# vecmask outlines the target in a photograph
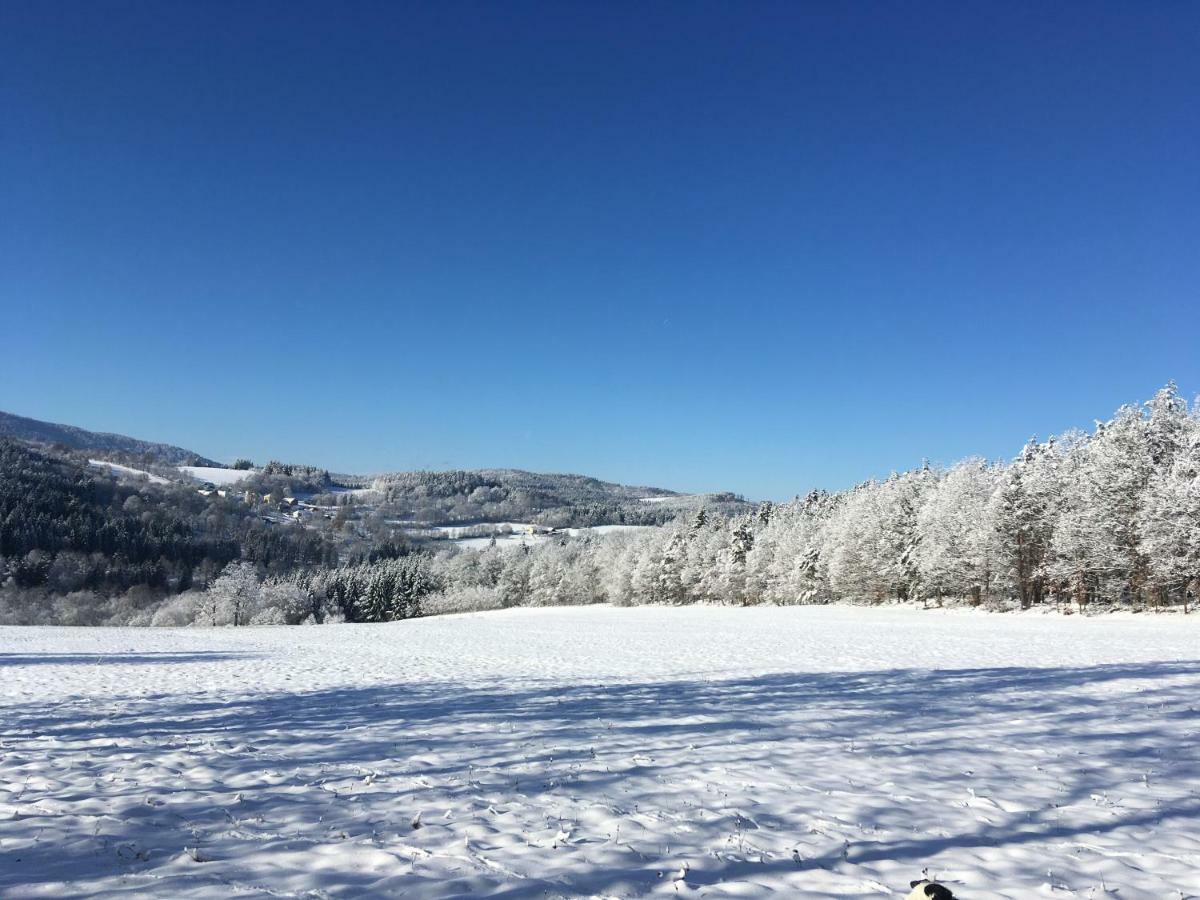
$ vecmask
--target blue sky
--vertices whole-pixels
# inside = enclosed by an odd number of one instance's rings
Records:
[[[1084,427],[1174,378],[1188,397],[1200,391],[1200,5],[1181,3],[808,4],[792,3],[69,3],[8,1],[0,9],[0,410],[180,444],[214,457],[284,458],[348,471],[512,465],[691,490],[728,489],[773,499],[966,455],[1012,456],[1028,436]]]

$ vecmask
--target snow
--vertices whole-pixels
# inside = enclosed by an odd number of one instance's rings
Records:
[[[152,474],[148,472],[103,460],[89,459],[89,464],[95,467],[107,469],[112,475],[122,475],[136,477],[144,477],[152,483],[159,484],[165,484],[169,483],[168,479]]]
[[[471,537],[456,537],[454,532],[467,532],[471,530],[446,526],[437,526],[434,530],[441,531],[449,534],[455,546],[462,549],[480,550],[489,548],[494,537],[497,548],[510,549],[522,546],[530,546],[558,538],[564,533],[572,537],[576,537],[587,534],[611,534],[619,532],[633,532],[649,530],[656,526],[618,525],[607,525],[567,528],[555,533],[519,531],[519,528],[526,529],[537,528],[542,526],[521,525],[517,523],[499,523],[512,526],[512,533],[500,532],[490,535]]]
[[[165,630],[58,628],[0,628],[0,897],[136,895],[179,898],[246,896],[577,897],[901,897],[926,868],[966,898],[1195,898],[1200,864],[1200,617],[1128,615],[1092,618],[855,608],[588,607],[515,610],[364,626]]]
[[[366,497],[381,494],[381,492],[377,487],[348,488],[337,486],[333,486],[324,492],[339,495],[345,495],[359,497]]]
[[[570,535],[575,536],[587,533],[602,534],[611,534],[621,532],[635,532],[651,530],[656,526],[610,524],[606,525],[592,526],[580,528],[570,528],[566,530]]]
[[[425,530],[437,532],[451,539],[456,539],[483,531],[498,535],[512,533],[527,535],[549,531],[545,526],[539,526],[531,523],[509,522],[498,522],[494,523],[481,523],[470,525],[440,525],[428,526]],[[419,531],[423,529],[413,529]]]
[[[545,534],[500,534],[471,538],[461,538],[451,541],[455,546],[461,549],[478,550],[488,549],[492,544],[493,538],[498,548],[506,549],[516,548],[523,545],[530,546],[550,540],[552,536]]]
[[[657,496],[651,497],[638,498],[639,502],[646,503],[662,503],[674,499],[680,499],[679,497],[665,496]]]
[[[220,486],[234,484],[243,480],[250,475],[255,474],[255,470],[239,470],[216,467],[190,466],[178,466],[179,471],[200,482],[206,482]]]
[[[632,532],[649,530],[655,526],[619,525],[604,525],[552,530],[547,527],[530,523],[506,522],[467,525],[447,525],[412,527],[406,530],[412,535],[423,536],[434,533],[448,539],[457,549],[480,550],[491,547],[494,539],[497,548],[510,549],[534,545],[559,538],[564,534],[575,537],[590,533],[603,535],[621,532]],[[393,524],[408,524],[397,522]]]
[[[549,539],[549,528],[530,523],[510,522],[477,523],[469,525],[425,525],[415,526],[409,522],[396,521],[391,524],[405,525],[407,534],[419,537],[434,537],[439,540],[445,539],[458,548],[477,550],[489,548],[494,538],[497,547],[514,548],[523,545],[533,545]]]

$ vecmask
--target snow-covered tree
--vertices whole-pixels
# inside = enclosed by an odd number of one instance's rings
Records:
[[[1189,595],[1194,598],[1200,586],[1200,429],[1192,427],[1187,446],[1177,453],[1170,468],[1153,474],[1148,483],[1138,521],[1142,550],[1148,562],[1149,586],[1156,602],[1170,602],[1173,597],[1180,597],[1187,604]]]
[[[1141,589],[1145,572],[1138,545],[1137,523],[1142,493],[1152,469],[1146,439],[1145,421],[1137,407],[1125,406],[1111,422],[1098,424],[1096,433],[1064,458],[1062,505],[1056,518],[1051,545],[1053,556],[1049,569],[1055,580],[1055,588],[1081,606],[1097,598],[1113,601],[1127,600]]]
[[[228,565],[206,591],[202,607],[203,617],[199,624],[240,626],[248,624],[257,607],[260,595],[258,575],[254,565],[246,562],[235,562]]]
[[[999,484],[991,499],[990,517],[996,530],[999,549],[997,577],[1017,594],[1023,609],[1042,603],[1046,596],[1046,566],[1055,521],[1061,501],[1060,461],[1059,444],[1052,440],[1043,444],[1031,439],[1013,464],[1000,475]]]
[[[991,595],[1000,547],[997,533],[992,520],[991,500],[997,486],[998,471],[981,460],[969,460],[955,466],[931,485],[917,514],[916,523],[917,541],[914,556],[924,597],[968,597],[976,604]]]

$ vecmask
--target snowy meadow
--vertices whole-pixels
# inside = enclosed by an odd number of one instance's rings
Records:
[[[0,893],[4,898],[134,895],[165,897],[599,897],[682,896],[898,897],[925,871],[951,884],[961,898],[1075,897],[1180,898],[1200,896],[1200,711],[1200,616],[1124,614],[1093,618],[902,608],[599,607],[531,609],[316,628],[162,629],[0,628]]]

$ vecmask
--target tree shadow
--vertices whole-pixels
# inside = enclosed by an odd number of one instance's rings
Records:
[[[694,854],[688,884],[715,885],[746,878],[901,863],[917,872],[932,859],[953,859],[974,848],[1010,850],[1135,829],[1143,838],[1200,815],[1200,759],[1195,750],[1200,662],[1155,662],[1077,667],[790,673],[731,679],[558,685],[520,680],[487,688],[446,682],[403,683],[218,698],[163,695],[133,698],[90,715],[76,704],[5,711],[0,738],[10,782],[35,769],[39,747],[93,776],[121,774],[95,785],[108,847],[133,846],[124,856],[103,856],[110,871],[155,877],[155,891],[187,891],[190,879],[232,872],[240,855],[265,845],[317,847],[336,839],[396,855],[397,880],[386,889],[378,874],[345,865],[326,875],[343,892],[454,896],[453,866],[434,866],[438,840],[457,834],[458,820],[412,829],[413,810],[439,805],[456,811],[520,808],[519,835],[504,834],[528,847],[541,810],[565,809],[577,819],[588,804],[608,804],[615,819],[636,820],[642,806],[672,811],[689,829],[660,824],[653,837]],[[584,859],[576,840],[569,875],[506,877],[464,852],[462,896],[534,897],[552,890],[570,895],[653,889],[663,863],[647,851],[599,866]],[[93,857],[79,857],[84,824],[33,814],[0,823],[0,840],[26,842],[33,828],[54,834],[67,868],[0,865],[0,889],[57,883],[72,866],[98,866]],[[742,809],[718,796],[730,779],[763,781],[761,809]],[[1162,785],[1155,808],[1124,807],[1107,799],[1143,779]],[[169,864],[188,841],[208,847],[221,862],[185,871]],[[79,788],[32,786],[11,805],[36,811]],[[118,656],[128,663],[205,662],[245,655],[196,653]],[[758,853],[708,853],[719,836],[753,834]],[[973,785],[1012,785],[1005,796],[975,798]],[[6,665],[42,665],[47,658],[8,655]],[[893,823],[898,816],[917,824],[902,837]],[[798,863],[782,846],[804,847]],[[73,663],[108,663],[68,654]],[[876,783],[848,783],[848,772]],[[1033,765],[1043,774],[1022,783]],[[919,827],[938,817],[938,829]]]

